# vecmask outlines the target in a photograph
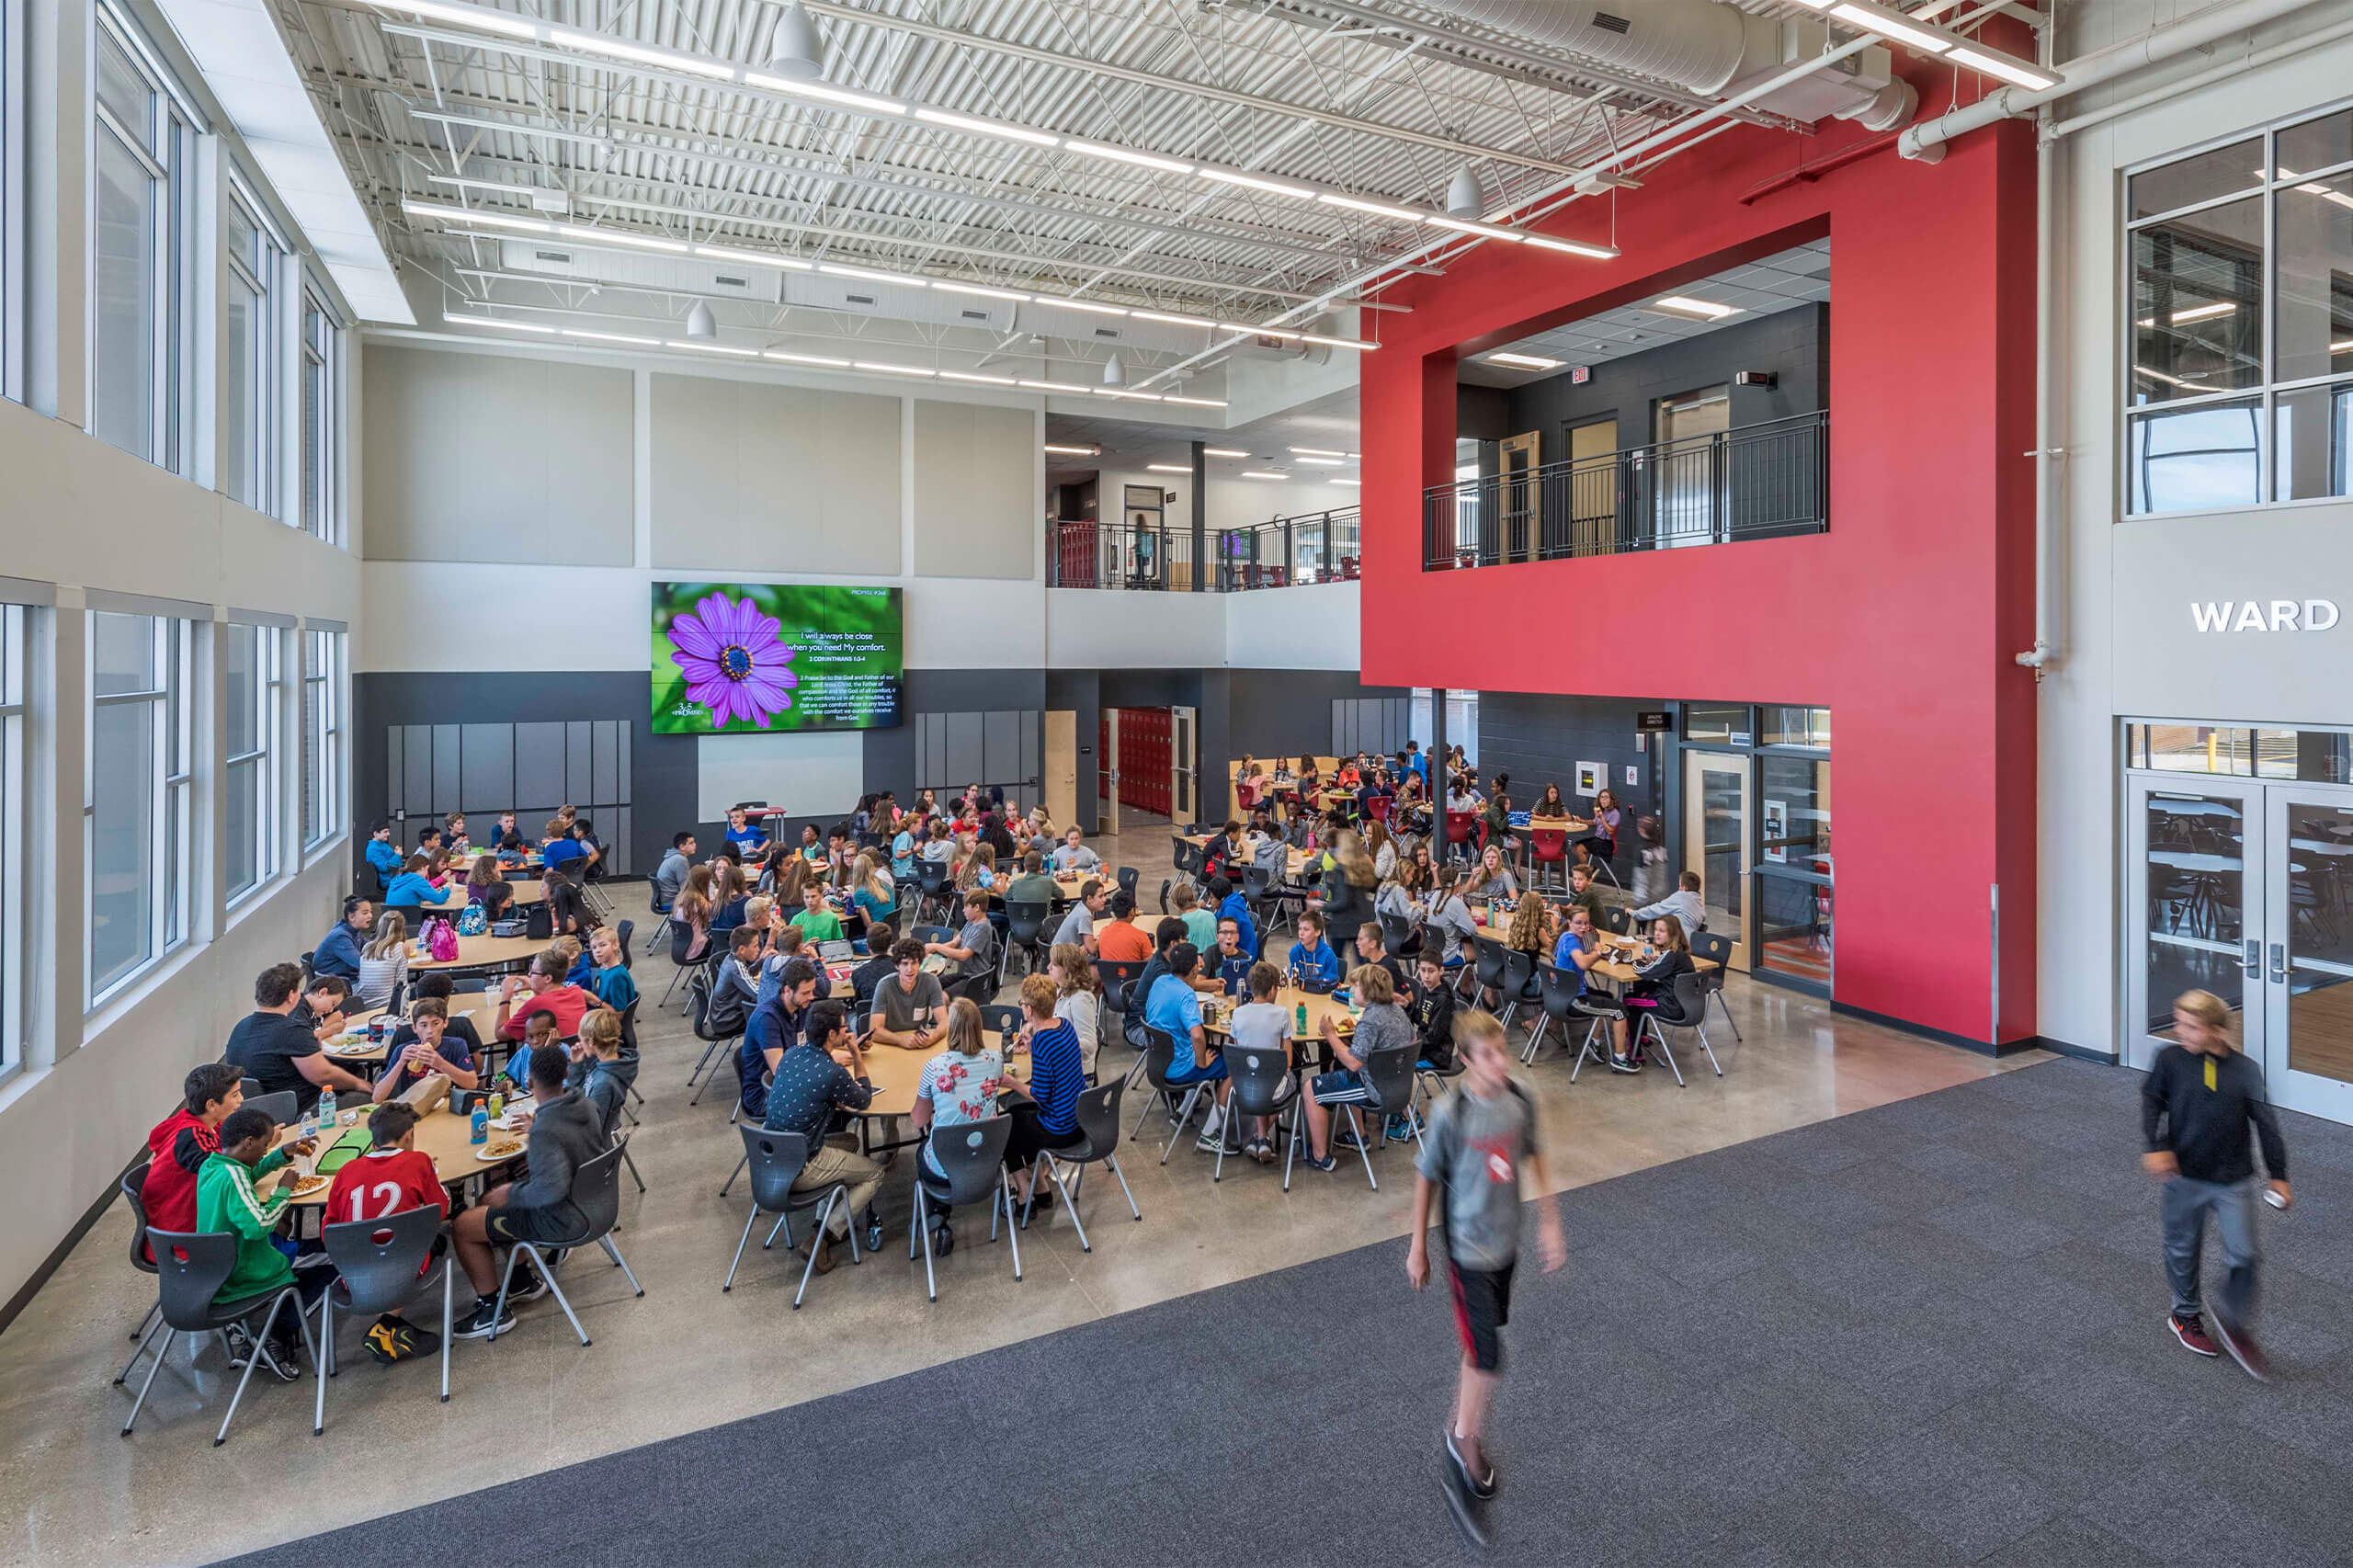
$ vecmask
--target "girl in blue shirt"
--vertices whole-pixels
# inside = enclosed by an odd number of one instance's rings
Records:
[[[387,908],[415,908],[425,904],[441,905],[449,903],[455,890],[435,886],[426,874],[429,858],[420,853],[410,856],[405,869],[391,880],[386,888],[383,902]]]
[[[1080,1045],[1074,1027],[1054,1014],[1059,990],[1050,976],[1033,972],[1021,983],[1021,1002],[1027,1020],[1024,1031],[1031,1061],[1028,1101],[1016,1101],[1007,1108],[1015,1118],[1005,1158],[1017,1180],[1017,1204],[1029,1204],[1034,1190],[1037,1209],[1051,1208],[1052,1198],[1042,1173],[1033,1174],[1033,1162],[1040,1153],[1069,1147],[1084,1141],[1076,1121],[1077,1103],[1086,1086]]]

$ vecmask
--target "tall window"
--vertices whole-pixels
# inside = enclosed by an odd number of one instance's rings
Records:
[[[0,604],[0,1079],[22,1065],[25,1026],[26,926],[24,922],[27,718],[26,685],[28,659],[28,611],[19,605]]]
[[[94,611],[88,618],[89,705],[85,805],[90,919],[88,951],[91,1005],[96,1005],[187,939],[189,928],[192,721],[186,677],[192,664],[193,621],[182,619]]]
[[[101,9],[97,34],[91,295],[92,312],[91,433],[128,451],[175,471],[186,469],[188,354],[189,236],[193,228],[192,124],[136,45],[133,33],[109,11]]]
[[[222,489],[233,498],[258,511],[281,516],[279,463],[281,418],[279,331],[275,286],[283,267],[283,253],[241,196],[233,196],[226,206],[224,284],[225,326],[221,353],[227,383],[220,412],[224,467]]]
[[[314,291],[304,290],[301,320],[301,525],[307,532],[331,543],[339,540],[338,489],[340,462],[337,437],[340,426],[340,330],[331,312]]]
[[[302,634],[301,833],[305,851],[330,838],[344,827],[344,678],[345,632],[305,630]]]
[[[2132,175],[2129,184],[2128,237],[2131,258],[2127,510],[2135,513],[2239,506],[2353,494],[2353,108],[2274,128]]]
[[[24,240],[23,28],[25,6],[17,0],[0,0],[0,396],[22,398]]]
[[[232,903],[268,880],[276,872],[279,833],[278,739],[282,699],[282,633],[275,629],[233,624],[223,629],[222,646],[226,685],[222,721],[228,756],[224,786],[227,817],[226,896]]]

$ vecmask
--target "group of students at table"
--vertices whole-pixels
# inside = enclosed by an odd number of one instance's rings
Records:
[[[513,890],[505,874],[539,865],[551,905],[578,900],[577,884],[602,865],[604,851],[591,821],[567,803],[560,807],[535,841],[527,844],[511,810],[498,813],[497,828],[483,846],[471,843],[464,813],[449,812],[441,825],[422,828],[414,851],[393,843],[393,824],[386,819],[377,822],[363,850],[382,886],[381,901],[386,909],[452,909],[479,903],[494,920],[512,899]]]

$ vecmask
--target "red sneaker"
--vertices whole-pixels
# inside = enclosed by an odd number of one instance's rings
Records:
[[[2186,1317],[2178,1313],[2169,1315],[2168,1324],[2174,1335],[2185,1348],[2204,1357],[2216,1357],[2222,1352],[2214,1340],[2206,1333],[2200,1315],[2193,1314]]]
[[[2219,1343],[2238,1366],[2259,1383],[2270,1381],[2268,1359],[2254,1342],[2248,1330],[2243,1325],[2233,1325],[2218,1313],[2215,1323]]]

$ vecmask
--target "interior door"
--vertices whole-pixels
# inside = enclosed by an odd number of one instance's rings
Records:
[[[1748,800],[1750,760],[1746,756],[1684,750],[1682,870],[1699,874],[1708,931],[1733,938],[1731,967],[1745,972],[1751,965],[1746,918],[1748,881],[1755,856]]]
[[[2134,776],[2128,780],[2126,885],[2128,932],[2124,1055],[2131,1065],[2143,1069],[2172,1036],[2171,1004],[2185,990],[2202,989],[2219,995],[2237,1015],[2243,1042],[2265,1040],[2263,969],[2264,864],[2247,846],[2261,842],[2264,790],[2260,784],[2205,777],[2191,783]]]
[[[1199,820],[1197,799],[1198,775],[1196,710],[1189,707],[1176,707],[1171,710],[1170,759],[1171,767],[1170,812],[1172,823],[1193,824]]]
[[[1101,776],[1101,789],[1098,832],[1114,835],[1120,833],[1120,710],[1103,709],[1098,763]]]
[[[1042,771],[1044,803],[1048,813],[1058,828],[1066,828],[1077,821],[1076,712],[1070,710],[1047,710],[1044,715]]]
[[[1617,449],[1617,421],[1613,417],[1579,426],[1569,431],[1571,469],[1569,503],[1571,510],[1571,550],[1579,555],[1609,551],[1615,550],[1619,503],[1619,477],[1615,456]]]
[[[1657,542],[1663,547],[1710,543],[1715,539],[1715,499],[1722,477],[1716,471],[1718,443],[1710,439],[1729,428],[1729,386],[1719,385],[1660,400],[1655,408],[1656,440],[1661,443],[1654,476]]]
[[[1529,432],[1501,440],[1498,447],[1501,473],[1500,546],[1504,562],[1537,560],[1540,532],[1540,488],[1533,474],[1540,463],[1540,439],[1538,432]]]
[[[2348,881],[2353,881],[2353,790],[2275,784],[2268,789],[2263,875],[2264,900],[2262,1040],[2245,1034],[2246,1049],[2262,1052],[2269,1095],[2279,1105],[2341,1122],[2353,1122],[2353,907],[2348,907]],[[2239,951],[2243,971],[2247,966],[2247,948]]]

